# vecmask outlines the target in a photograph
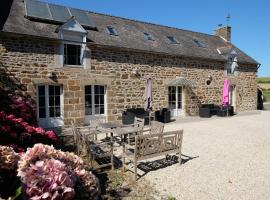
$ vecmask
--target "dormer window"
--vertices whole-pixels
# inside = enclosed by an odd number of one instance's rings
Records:
[[[84,56],[85,52],[86,34],[87,34],[86,30],[82,27],[74,17],[70,19],[64,24],[59,28],[59,37],[62,41],[61,49],[62,61],[62,66],[65,67],[84,67],[85,60]]]
[[[144,35],[146,40],[155,41],[154,37],[149,33],[145,32],[144,31]]]
[[[197,47],[204,48],[205,46],[203,43],[198,40],[195,39],[194,42],[197,46]]]
[[[171,44],[178,44],[179,43],[175,37],[173,36],[167,36],[167,37]]]
[[[226,68],[227,74],[234,74],[235,71],[238,65],[237,62],[237,56],[236,56],[237,54],[234,49],[229,55],[228,57],[228,61],[226,65]]]
[[[110,35],[117,36],[118,36],[117,32],[114,27],[108,26],[107,25],[107,29]]]

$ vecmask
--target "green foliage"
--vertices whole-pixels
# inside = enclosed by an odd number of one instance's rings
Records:
[[[178,200],[174,197],[168,197],[168,199],[166,200]]]
[[[20,187],[16,189],[15,194],[15,196],[11,199],[14,200],[19,200],[21,196],[22,193],[21,188],[22,187]]]
[[[270,101],[270,90],[263,90],[264,101]]]
[[[261,78],[257,78],[257,82],[260,83],[270,83],[270,77],[259,77]]]

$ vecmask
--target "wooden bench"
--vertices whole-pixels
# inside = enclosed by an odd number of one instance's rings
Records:
[[[183,130],[179,130],[177,131],[167,132],[159,134],[155,134],[139,135],[135,136],[135,145],[133,146],[127,145],[127,144],[123,146],[123,153],[122,157],[123,163],[123,170],[128,169],[132,171],[134,171],[135,176],[135,180],[137,180],[137,168],[138,162],[143,160],[152,158],[164,155],[171,154],[175,153],[175,154],[179,153],[179,163],[181,166],[181,153],[183,134]],[[126,164],[126,159],[130,161],[134,164],[133,169],[127,165]]]

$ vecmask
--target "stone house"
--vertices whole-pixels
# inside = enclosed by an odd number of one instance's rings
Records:
[[[259,64],[253,59],[231,43],[231,26],[219,27],[213,35],[190,31],[102,14],[31,0],[0,1],[0,60],[4,68],[22,84],[26,86],[27,92],[36,101],[37,113],[37,118],[41,126],[48,127],[67,125],[73,121],[77,123],[86,123],[97,117],[105,118],[109,121],[120,121],[124,109],[134,107],[143,107],[144,76],[151,76],[153,84],[153,111],[165,107],[171,110],[173,116],[198,115],[199,105],[205,103],[221,104],[222,89],[224,79],[229,78],[231,85],[230,94],[230,100],[236,112],[256,109],[256,94],[257,90],[256,75]]]

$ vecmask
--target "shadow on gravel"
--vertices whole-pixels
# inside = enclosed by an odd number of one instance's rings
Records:
[[[147,174],[148,172],[153,171],[160,169],[165,168],[172,165],[177,164],[179,164],[179,160],[178,162],[179,157],[175,155],[173,156],[167,155],[166,158],[161,159],[148,162],[143,162],[138,165],[138,168],[144,172],[143,176]],[[184,164],[189,161],[199,157],[199,156],[192,157],[182,154],[182,160],[181,164]]]

